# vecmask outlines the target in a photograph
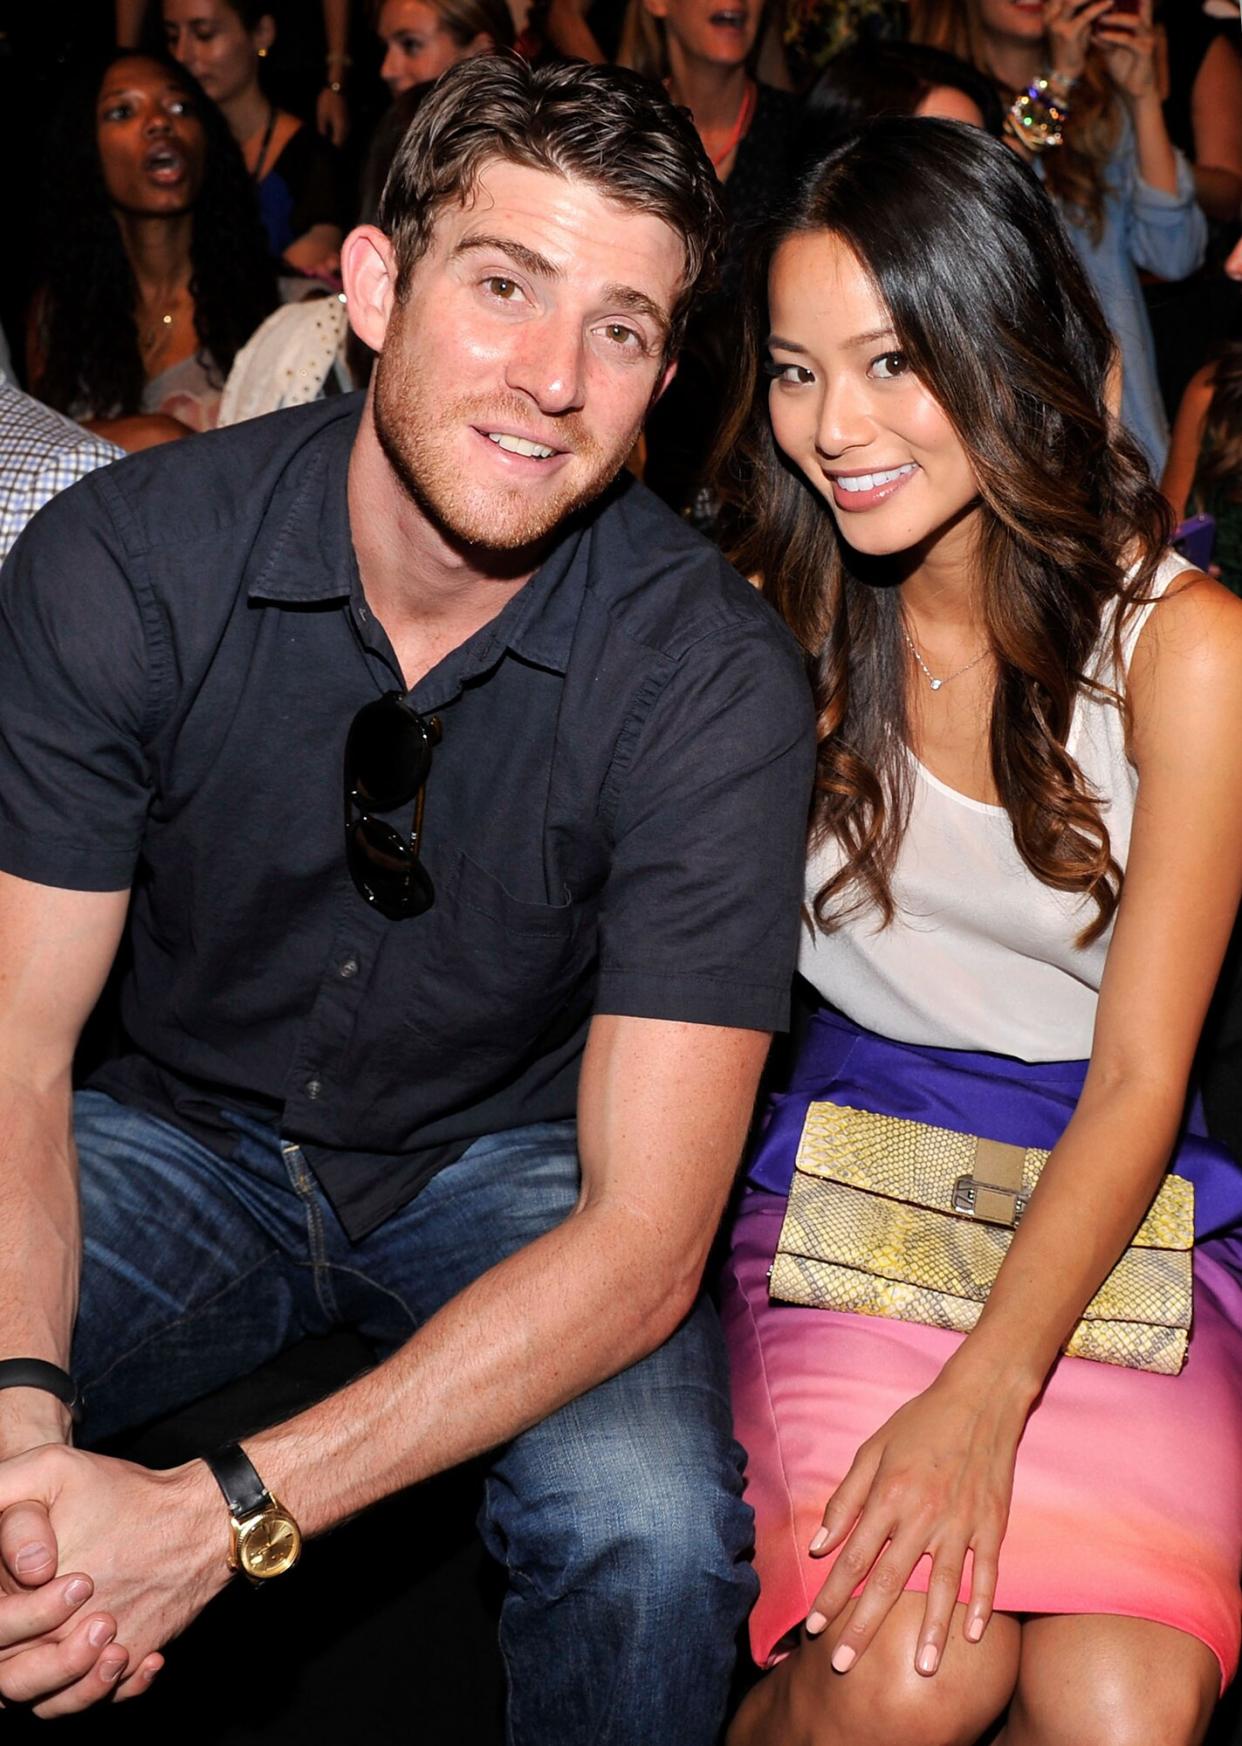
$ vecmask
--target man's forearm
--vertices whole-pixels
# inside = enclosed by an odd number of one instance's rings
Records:
[[[0,1273],[0,1357],[35,1357],[67,1367],[77,1302],[81,1247],[80,1221],[67,1085],[38,1094],[0,1082]],[[51,1395],[38,1389],[0,1389],[0,1457],[48,1442],[66,1440],[71,1423],[67,1409]]]
[[[601,1205],[579,1212],[479,1278],[449,1303],[386,1362],[316,1407],[246,1442],[257,1469],[309,1533],[318,1532],[394,1492],[506,1441],[596,1384],[646,1355],[672,1333],[693,1302],[704,1258],[662,1255],[658,1233],[630,1212]]]

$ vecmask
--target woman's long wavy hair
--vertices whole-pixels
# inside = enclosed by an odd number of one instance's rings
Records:
[[[97,140],[96,105],[104,76],[121,60],[135,58],[161,65],[192,101],[205,133],[204,181],[193,209],[190,289],[201,354],[223,381],[238,350],[277,302],[275,278],[259,216],[253,183],[223,115],[194,79],[170,57],[158,52],[114,51],[74,70],[56,116],[44,161],[40,290],[36,307],[42,370],[33,385],[41,400],[79,416],[114,416],[138,412],[145,384],[136,317],[137,286],[104,182]]]
[[[1103,231],[1105,189],[1104,170],[1120,136],[1121,114],[1115,91],[1097,52],[1090,49],[1084,70],[1074,88],[1072,109],[1064,128],[1064,145],[1043,155],[1045,185],[1074,221],[1083,226],[1097,244]],[[976,0],[911,0],[910,31],[912,39],[954,53],[994,80],[988,58]],[[1017,93],[1005,92],[1007,104]]]
[[[1005,145],[962,123],[892,117],[848,135],[804,180],[753,262],[739,408],[719,447],[723,474],[747,532],[735,556],[742,569],[756,575],[811,657],[819,717],[818,769],[811,824],[812,846],[835,838],[842,863],[813,901],[815,919],[827,931],[849,913],[874,910],[885,925],[895,916],[891,882],[913,792],[906,690],[909,668],[900,619],[901,559],[866,558],[845,544],[823,499],[773,442],[761,361],[767,343],[767,270],[776,251],[792,237],[826,232],[844,241],[869,273],[912,368],[941,406],[969,458],[981,497],[977,561],[981,608],[999,671],[990,720],[990,766],[1020,854],[1040,882],[1095,903],[1079,942],[1097,939],[1114,913],[1121,879],[1098,800],[1066,747],[1076,700],[1083,689],[1113,690],[1130,606],[1149,597],[1171,519],[1136,446],[1109,418],[1103,395],[1114,343],[1048,197]],[[1095,672],[1100,639],[1111,639],[1112,671]]]
[[[1205,502],[1217,497],[1228,503],[1242,503],[1242,339],[1226,343],[1216,357],[1212,370],[1212,398],[1207,412],[1193,490],[1195,499]]]

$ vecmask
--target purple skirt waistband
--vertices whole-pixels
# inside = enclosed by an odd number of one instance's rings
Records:
[[[886,1039],[825,1008],[813,1017],[785,1091],[770,1097],[761,1132],[746,1173],[750,1185],[784,1196],[789,1191],[795,1156],[809,1103],[823,1100],[915,1120],[1011,1144],[1051,1148],[1060,1137],[1076,1107],[1089,1064],[1085,1061],[1027,1063],[1005,1056],[908,1044]],[[1207,1137],[1197,1108],[1189,1118],[1169,1166],[1194,1183],[1196,1240],[1220,1236],[1242,1227],[1242,1168],[1226,1147]]]

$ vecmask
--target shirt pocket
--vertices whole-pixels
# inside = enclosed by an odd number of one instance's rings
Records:
[[[532,903],[516,897],[495,877],[462,853],[449,876],[438,880],[435,905],[412,925],[434,918],[415,986],[403,1001],[404,1020],[422,1060],[455,1063],[466,1082],[475,1079],[481,1066],[517,1065],[554,1026],[558,1034],[567,1018],[575,1025],[589,1008],[597,946],[598,894],[574,899],[568,893],[561,904]]]

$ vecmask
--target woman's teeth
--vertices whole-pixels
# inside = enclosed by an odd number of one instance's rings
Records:
[[[859,493],[868,492],[878,487],[910,473],[914,470],[914,464],[910,463],[898,468],[876,473],[857,475],[852,477],[836,476],[833,481],[839,488],[849,493]]]

